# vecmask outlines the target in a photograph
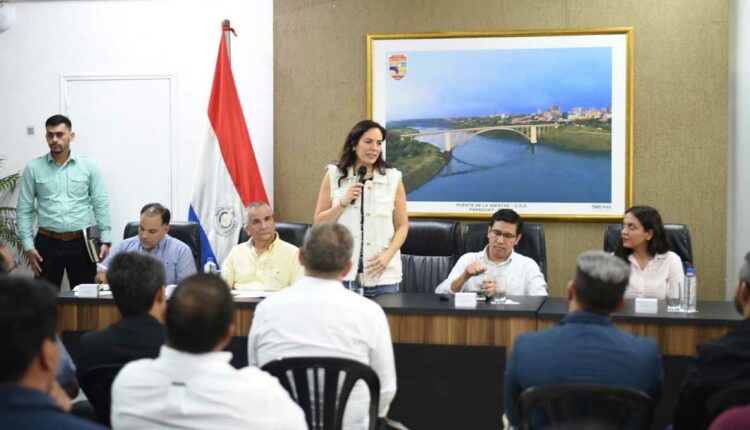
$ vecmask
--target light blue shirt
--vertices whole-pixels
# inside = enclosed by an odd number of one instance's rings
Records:
[[[91,226],[91,212],[93,211],[97,226],[101,233],[101,242],[110,242],[111,226],[107,191],[102,177],[97,167],[88,159],[71,154],[68,160],[62,165],[58,165],[49,153],[29,162],[23,172],[20,184],[20,191],[16,211],[17,227],[25,252],[34,248],[32,225],[34,212],[34,202],[36,198],[38,213],[38,226],[54,232],[68,232],[79,231]]]
[[[101,265],[106,269],[114,256],[121,252],[139,252],[148,253],[157,259],[164,263],[166,276],[165,280],[166,284],[176,284],[185,278],[196,273],[196,264],[189,246],[177,239],[167,234],[150,252],[146,251],[141,245],[140,238],[136,236],[126,239],[115,246]]]

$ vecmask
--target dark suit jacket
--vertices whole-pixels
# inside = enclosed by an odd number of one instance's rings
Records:
[[[126,317],[104,329],[96,332],[87,333],[82,336],[79,345],[79,356],[77,369],[79,378],[93,367],[108,364],[125,364],[131,361],[143,358],[156,358],[159,354],[160,347],[164,344],[165,340],[164,326],[148,314]]]
[[[519,335],[516,340],[510,360],[506,368],[504,398],[506,413],[511,424],[516,427],[520,425],[518,417],[518,398],[523,391],[530,387],[547,384],[567,384],[572,383],[613,385],[637,389],[649,394],[655,403],[659,400],[663,375],[660,355],[657,344],[653,339],[634,336],[627,332],[613,327],[608,317],[588,312],[577,312],[566,315],[558,326],[536,332]]]
[[[675,430],[684,429],[703,429],[709,427],[708,417],[704,416],[703,406],[709,397],[724,388],[736,383],[750,382],[750,320],[745,320],[737,329],[718,338],[699,344],[689,367],[678,397],[678,403],[675,409],[673,424]]]
[[[0,385],[0,429],[29,430],[45,429],[68,430],[103,430],[106,428],[95,423],[64,412],[45,394],[36,390],[16,385]]]

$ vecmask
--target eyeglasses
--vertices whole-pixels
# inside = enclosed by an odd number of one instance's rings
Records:
[[[54,137],[58,137],[56,138],[61,139],[66,136],[66,132],[62,131],[59,131],[55,132],[48,132],[46,133],[46,137],[50,139]]]
[[[490,234],[493,238],[497,238],[502,237],[507,240],[511,240],[516,238],[516,235],[511,233],[507,233],[497,230],[490,230]]]

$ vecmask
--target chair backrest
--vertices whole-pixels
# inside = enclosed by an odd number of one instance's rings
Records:
[[[704,405],[704,417],[708,420],[703,424],[707,425],[724,412],[729,409],[737,406],[750,405],[750,382],[743,382],[731,385],[715,393],[709,397]]]
[[[107,426],[111,425],[110,424],[111,394],[111,387],[115,378],[124,365],[119,364],[94,366],[79,378],[79,383],[81,388],[85,394],[93,408],[98,422]]]
[[[546,246],[546,241],[543,225],[536,223],[529,223],[525,222],[521,231],[522,237],[514,249],[517,252],[536,261],[546,280],[547,279]],[[487,235],[488,227],[488,223],[472,223],[466,225],[464,235],[465,247],[464,252],[477,252],[482,250],[489,242]]]
[[[197,271],[202,271],[201,260],[201,237],[199,225],[191,221],[170,221],[169,235],[188,245],[193,255],[195,262]],[[123,238],[126,239],[137,235],[140,223],[137,221],[126,224],[124,231]]]
[[[677,254],[681,259],[685,270],[689,267],[694,267],[694,262],[691,237],[689,229],[686,224],[665,224],[665,229],[670,242],[671,250]],[[608,252],[614,252],[621,235],[622,228],[621,224],[609,224],[605,232],[603,249]]]
[[[540,428],[553,428],[644,429],[650,429],[653,412],[653,405],[649,396],[641,391],[629,388],[600,385],[578,384],[562,384],[558,385],[545,385],[529,388],[522,393],[519,400],[519,416],[523,429]]]
[[[297,357],[281,359],[267,363],[261,368],[277,378],[293,399],[304,410],[309,430],[342,430],[344,411],[355,382],[362,379],[369,388],[370,399],[369,412],[369,429],[374,430],[377,422],[380,387],[378,375],[368,366],[355,360],[327,357]],[[342,372],[344,376],[343,381],[339,381]]]
[[[406,240],[401,248],[402,270],[403,276],[400,288],[401,292],[415,292],[434,293],[436,286],[446,278],[455,264],[462,251],[462,240],[460,224],[456,221],[433,219],[410,219],[409,224],[409,232]]]
[[[281,240],[292,244],[298,247],[302,246],[306,232],[309,230],[311,224],[282,222],[276,222],[276,230]],[[238,243],[243,243],[250,239],[244,228],[241,228]]]

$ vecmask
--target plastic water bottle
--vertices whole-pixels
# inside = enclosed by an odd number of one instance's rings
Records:
[[[212,257],[209,257],[204,265],[204,273],[215,274],[219,271],[217,265]]]
[[[687,271],[683,288],[683,294],[681,294],[681,310],[690,313],[697,312],[696,303],[696,299],[697,279],[693,268],[688,268]]]

